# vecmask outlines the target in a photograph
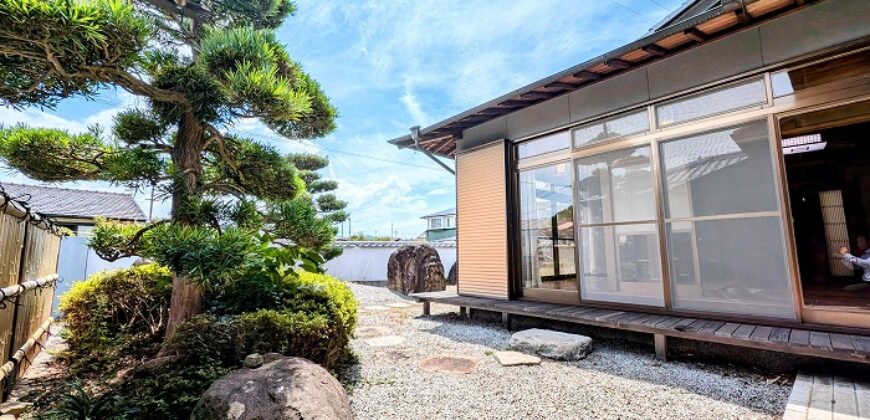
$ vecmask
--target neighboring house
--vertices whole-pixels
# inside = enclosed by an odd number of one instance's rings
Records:
[[[427,241],[451,240],[456,238],[456,212],[454,208],[444,210],[421,217],[426,220],[427,228],[425,232],[425,237]]]
[[[520,300],[616,310],[557,310],[557,318],[655,334],[657,350],[664,351],[665,337],[672,336],[839,359],[870,361],[870,283],[862,281],[859,266],[844,266],[839,250],[867,258],[870,228],[870,10],[867,0],[690,0],[643,38],[400,138],[390,143],[457,161],[458,292],[465,300],[462,306],[497,307],[529,314],[535,306],[480,302]],[[492,69],[492,78],[504,72],[501,67]],[[835,331],[850,331],[856,335],[838,336]]]
[[[400,247],[407,245],[419,245],[424,242],[410,241],[337,241],[336,245],[343,249],[342,254],[335,258],[326,262],[324,266],[327,273],[346,281],[371,282],[387,282],[387,268],[390,255]],[[456,247],[455,242],[447,241],[440,241],[430,244],[438,253],[444,268],[445,277],[456,260]]]
[[[130,222],[143,222],[147,219],[131,194],[53,187],[28,185],[0,182],[0,186],[11,196],[26,201],[33,210],[50,217],[58,225],[70,229],[76,236],[63,237],[58,265],[58,273],[62,279],[57,289],[53,308],[57,308],[57,298],[70,288],[73,283],[84,279],[101,270],[128,267],[135,262],[136,258],[125,258],[112,262],[101,259],[88,245],[89,236],[97,217]]]

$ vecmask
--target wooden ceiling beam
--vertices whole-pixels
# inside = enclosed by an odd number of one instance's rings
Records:
[[[606,60],[604,64],[609,67],[613,68],[624,69],[628,69],[633,67],[633,63],[621,59],[616,58],[612,59]]]
[[[667,55],[669,52],[669,50],[660,46],[656,44],[650,44],[650,45],[643,47],[642,50],[654,56],[658,56],[659,57]]]
[[[521,95],[522,98],[537,99],[549,99],[553,97],[553,95],[548,93],[540,92],[536,92],[532,91],[534,92],[528,92]]]
[[[545,85],[545,88],[557,89],[566,90],[572,90],[577,88],[579,86],[571,84],[560,82],[555,82]]]
[[[600,74],[585,70],[583,70],[573,74],[574,77],[582,79],[586,81],[596,81],[601,79],[602,77]]]
[[[706,34],[696,28],[689,28],[684,31],[684,35],[696,42],[700,43],[705,41],[709,38]]]

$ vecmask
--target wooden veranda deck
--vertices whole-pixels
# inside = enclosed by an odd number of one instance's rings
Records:
[[[460,310],[477,309],[501,313],[504,325],[509,329],[511,314],[652,334],[654,338],[657,356],[666,358],[666,337],[673,337],[831,359],[865,363],[870,363],[870,336],[865,335],[834,333],[795,328],[786,328],[757,324],[726,322],[712,319],[694,318],[646,313],[639,311],[604,309],[596,307],[565,305],[513,300],[509,301],[475,297],[462,296],[449,292],[418,293],[411,296],[424,303],[424,313],[428,314],[430,302],[459,306]]]

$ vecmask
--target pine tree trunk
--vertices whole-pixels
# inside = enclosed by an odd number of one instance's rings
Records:
[[[172,205],[172,219],[174,223],[185,225],[191,224],[191,220],[185,214],[184,207],[190,199],[199,198],[199,190],[202,172],[201,153],[205,143],[204,130],[198,120],[191,114],[184,114],[180,123],[175,146],[172,155],[173,164],[179,169],[181,178],[176,184],[173,192]],[[203,289],[188,279],[174,272],[169,314],[164,341],[168,340],[176,331],[178,326],[201,312],[202,308]]]

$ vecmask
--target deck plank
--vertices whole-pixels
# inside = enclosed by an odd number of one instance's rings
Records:
[[[834,396],[833,389],[833,379],[831,375],[827,374],[816,374],[814,377],[812,392],[807,413],[807,420],[828,420],[832,419],[833,401]]]
[[[828,350],[833,350],[831,342],[830,334],[825,332],[811,331],[810,334],[810,347]]]
[[[836,376],[833,379],[833,420],[852,420],[858,418],[857,396],[854,383],[852,380]]]
[[[774,328],[769,338],[771,342],[784,344],[788,344],[790,335],[792,330],[788,328]]]
[[[730,323],[726,323],[721,327],[714,333],[717,336],[722,337],[726,337],[730,338],[733,334],[736,329],[740,327],[741,324],[737,323],[732,323],[728,322]]]
[[[796,346],[809,346],[809,333],[811,332],[805,330],[793,329],[790,336],[789,341],[789,345]]]
[[[832,346],[834,350],[846,352],[850,353],[855,351],[853,343],[849,335],[843,334],[831,333],[830,336]]]
[[[756,327],[757,326],[750,324],[743,324],[732,334],[732,338],[750,339],[749,338]]]
[[[772,332],[773,328],[766,326],[758,326],[752,333],[749,338],[756,341],[769,342],[769,337]]]

